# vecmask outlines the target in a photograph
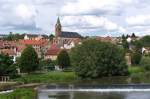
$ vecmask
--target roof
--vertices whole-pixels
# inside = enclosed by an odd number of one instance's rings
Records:
[[[76,32],[72,32],[62,31],[60,37],[71,38],[82,38],[82,36]]]
[[[39,34],[22,34],[23,37],[26,35],[31,38],[34,38],[39,36]],[[44,38],[48,38],[48,35],[41,34],[43,35],[40,35]]]
[[[31,45],[40,45],[41,46],[47,44],[49,42],[46,40],[20,40],[19,42],[20,44]]]
[[[58,55],[61,49],[55,44],[52,44],[51,46],[47,51],[45,55]]]
[[[7,55],[7,54],[10,55],[16,55],[16,54],[13,49],[3,49],[2,52],[3,53]]]

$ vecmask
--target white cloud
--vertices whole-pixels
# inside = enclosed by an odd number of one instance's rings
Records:
[[[23,19],[29,19],[35,16],[36,16],[36,11],[34,6],[32,5],[18,4],[20,5],[16,6],[15,11],[16,15],[22,18]]]
[[[83,32],[87,31],[85,32],[95,31],[99,32],[104,31],[111,32],[116,31],[121,32],[125,32],[125,29],[123,27],[119,26],[114,22],[113,22],[110,20],[104,17],[96,16],[89,15],[86,15],[82,16],[63,16],[62,19],[62,26],[66,28],[65,29],[71,28],[72,30],[81,31],[79,32],[85,31]]]
[[[73,2],[70,2],[66,3],[66,6],[65,4],[61,11],[64,14],[72,14],[70,15],[74,14],[72,15],[81,14],[86,14],[93,13],[98,11],[100,14],[100,12],[102,13],[106,13],[115,14],[119,12],[120,12],[120,11],[123,6],[124,5],[132,3],[133,0],[77,0]]]
[[[131,16],[126,18],[126,21],[128,25],[138,26],[143,25],[150,25],[150,15],[138,15],[136,16]]]

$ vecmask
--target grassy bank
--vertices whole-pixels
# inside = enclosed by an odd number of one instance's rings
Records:
[[[5,83],[0,83],[0,91],[3,90],[11,89],[12,87],[18,85],[18,83],[12,82],[7,82]]]
[[[16,81],[20,83],[68,83],[73,82],[77,80],[77,77],[74,72],[48,72],[50,73],[38,74],[33,74],[25,75],[19,78],[13,80]]]
[[[36,91],[35,91],[32,89],[27,88],[29,89],[25,88],[27,89],[23,88],[20,88],[22,89],[16,89],[14,92],[6,94],[0,94],[0,99],[36,99]]]
[[[145,72],[144,68],[141,67],[143,66],[130,66],[128,69],[130,75],[134,74],[141,73]]]

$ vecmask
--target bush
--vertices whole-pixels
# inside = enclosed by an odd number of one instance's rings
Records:
[[[128,73],[127,65],[126,64],[125,59],[125,55],[124,50],[120,48],[116,45],[110,43],[102,42],[98,41],[94,39],[90,39],[92,40],[87,40],[82,43],[83,44],[76,46],[73,50],[72,48],[71,54],[71,58],[72,64],[77,75],[81,77],[82,78],[96,78],[104,76],[118,76],[127,75]]]
[[[150,57],[145,57],[143,56],[141,61],[140,64],[146,71],[150,71]]]
[[[49,59],[45,60],[40,60],[39,66],[40,64],[39,69],[41,70],[45,70],[50,71],[55,70],[55,62]]]
[[[132,52],[131,57],[132,66],[133,65],[139,65],[140,61],[141,61],[142,55],[140,52],[136,51],[137,52]]]
[[[70,58],[67,51],[66,50],[62,50],[59,54],[57,58],[58,66],[59,64],[60,68],[64,69],[65,68],[69,67],[70,65]]]
[[[9,55],[0,54],[0,76],[2,76],[7,75],[11,77],[17,74],[16,67],[17,66],[14,66],[12,57],[7,56]]]
[[[38,68],[39,64],[39,61],[38,56],[35,50],[32,46],[27,46],[27,48],[23,50],[23,51],[19,60],[19,65],[21,69],[21,71],[25,72],[30,73],[37,70],[39,67]]]

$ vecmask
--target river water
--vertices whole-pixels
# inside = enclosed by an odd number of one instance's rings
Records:
[[[39,90],[38,99],[150,99],[150,85],[146,84],[130,84],[132,85],[126,84],[114,84],[110,85],[110,84],[108,85],[50,85],[42,87]]]

